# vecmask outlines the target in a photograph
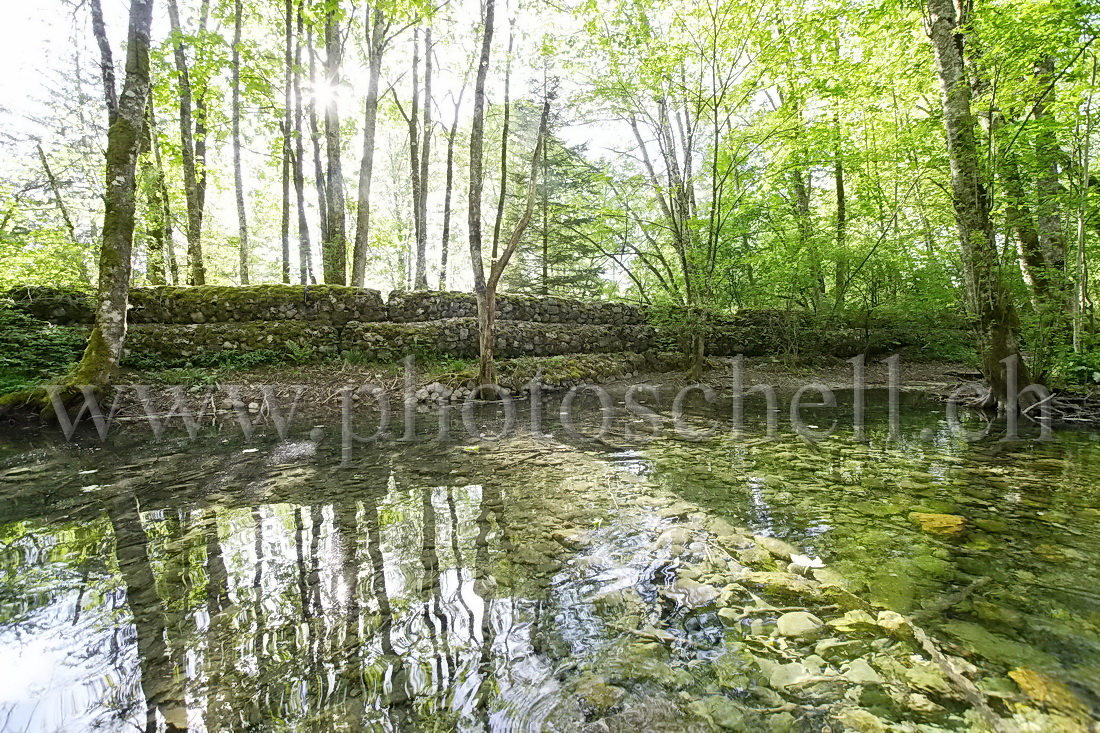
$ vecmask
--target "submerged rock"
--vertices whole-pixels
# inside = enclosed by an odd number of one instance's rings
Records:
[[[961,516],[949,514],[938,514],[913,512],[909,515],[911,520],[918,524],[922,530],[931,534],[953,536],[961,533],[965,529],[966,518]]]
[[[862,659],[857,659],[852,661],[847,670],[843,672],[843,677],[851,682],[862,685],[877,685],[882,684],[883,680],[881,676],[869,663]]]
[[[813,633],[823,626],[823,621],[811,613],[798,611],[786,613],[779,617],[777,621],[778,632],[783,636],[790,637],[799,637]]]
[[[1072,691],[1065,685],[1059,681],[1045,674],[1029,668],[1018,667],[1007,674],[1031,700],[1042,706],[1079,715],[1088,715],[1088,710]]]
[[[620,704],[626,693],[623,688],[608,683],[605,678],[593,675],[587,675],[579,681],[576,692],[583,704],[588,708],[598,713],[604,713]]]
[[[689,578],[681,577],[670,587],[659,591],[662,595],[689,609],[694,609],[713,604],[718,598],[721,592],[713,586],[697,582]]]

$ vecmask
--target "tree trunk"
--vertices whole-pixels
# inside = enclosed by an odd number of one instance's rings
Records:
[[[192,116],[193,111],[192,90],[181,26],[176,0],[168,0],[169,17],[175,39],[174,56],[178,76],[181,142],[185,192],[188,214],[187,228],[188,258],[190,269],[190,281],[192,285],[205,285],[205,276],[201,239],[205,182],[205,171],[197,170],[199,153],[195,140],[196,126]]]
[[[478,296],[479,310],[479,325],[480,356],[478,385],[493,384],[495,380],[493,358],[495,323],[495,308],[497,289],[502,275],[515,251],[533,215],[536,195],[537,176],[542,154],[545,144],[550,108],[549,101],[545,101],[543,107],[534,150],[531,158],[528,191],[525,209],[513,232],[499,258],[493,265],[488,279],[482,292]],[[484,303],[485,319],[481,318],[481,303]]]
[[[387,25],[383,12],[375,8],[369,38],[369,76],[365,103],[363,152],[360,168],[355,239],[353,253],[353,263],[352,286],[364,287],[366,265],[370,242],[369,236],[370,220],[370,196],[373,172],[374,151],[376,142],[377,114],[379,95],[379,85]]]
[[[241,285],[249,284],[248,260],[248,232],[243,177],[241,161],[240,100],[240,48],[242,32],[242,0],[234,0],[234,35],[232,49],[232,127],[234,178],[236,203],[238,218],[239,244],[239,275]]]
[[[412,212],[413,220],[413,246],[418,254],[424,228],[420,205],[422,186],[420,175],[419,129],[419,66],[420,60],[419,29],[414,29],[413,43],[412,80],[412,93],[410,113],[406,119],[409,135],[409,147]],[[414,266],[419,271],[419,261]]]
[[[514,40],[515,17],[510,20],[509,39],[506,58],[504,85],[503,119],[501,141],[500,187],[494,226],[491,261],[495,263],[498,257],[498,247],[506,200],[508,159],[508,146],[510,115],[510,71]]]
[[[169,192],[159,145],[159,137],[156,125],[155,108],[152,92],[149,97],[147,124],[150,129],[151,146],[157,175],[158,197],[162,205],[163,241],[168,267],[168,272],[173,286],[178,286],[180,282],[180,276],[178,264],[174,248],[174,235],[173,222]]]
[[[460,91],[454,105],[454,117],[447,136],[447,152],[445,194],[441,248],[439,290],[446,290],[448,277],[448,263],[453,177],[454,145],[459,123],[459,113],[463,96],[467,87],[469,72],[470,68],[467,68]]]
[[[304,20],[301,1],[297,10],[297,33],[295,45],[294,73],[293,77],[295,150],[293,158],[293,171],[298,220],[299,257],[300,283],[306,285],[314,282],[311,245],[306,208],[304,176],[304,150],[303,109],[301,97],[301,60]]]
[[[420,226],[417,237],[416,248],[416,266],[414,288],[418,290],[427,289],[426,257],[427,237],[427,204],[431,125],[432,46],[432,36],[430,26],[425,29],[424,115],[420,165],[418,203]]]
[[[495,296],[487,292],[482,252],[481,209],[482,201],[485,88],[491,49],[494,22],[495,0],[485,0],[482,40],[474,91],[474,105],[470,137],[470,166],[468,204],[468,234],[475,293],[477,298],[480,340],[480,363],[478,381],[482,384],[493,384],[493,352],[492,329],[495,318]]]
[[[155,163],[155,159],[153,151],[151,111],[152,94],[150,94],[145,113],[142,132],[142,141],[139,147],[139,186],[143,192],[145,204],[145,225],[146,277],[150,285],[165,285],[165,237],[164,205],[160,198],[160,193],[163,187],[162,175]]]
[[[283,283],[290,283],[290,255],[291,161],[293,156],[291,139],[292,131],[293,40],[293,0],[285,0],[284,5],[284,97],[283,118],[280,126],[282,135],[281,198],[280,239],[281,245],[281,279]]]
[[[341,155],[340,120],[337,99],[337,92],[341,82],[342,41],[337,14],[338,3],[333,2],[328,8],[325,19],[325,39],[326,51],[325,74],[330,93],[325,112],[325,135],[328,160],[326,185],[327,205],[327,235],[323,244],[324,278],[327,284],[346,285],[346,250],[345,207]]]
[[[1061,152],[1048,109],[1054,101],[1055,60],[1050,56],[1036,66],[1036,78],[1050,90],[1035,105],[1034,117],[1037,127],[1035,139],[1035,152],[1039,172],[1036,180],[1037,206],[1037,221],[1041,247],[1053,273],[1057,278],[1065,305],[1069,307],[1068,290],[1063,287],[1066,251],[1066,240],[1062,227],[1060,201],[1063,193],[1058,162]]]
[[[1017,321],[1015,307],[1002,281],[989,213],[990,207],[988,192],[984,184],[975,136],[975,122],[971,108],[971,89],[967,78],[963,54],[964,31],[958,24],[953,0],[927,0],[926,30],[932,42],[941,89],[941,96],[951,173],[952,194],[968,296],[978,322],[982,370],[991,387],[987,403],[1005,405],[1007,398],[1008,384],[1004,360],[1013,357],[1018,359],[1019,377],[1024,385],[1031,381],[1021,356],[1017,338]]]
[[[150,82],[150,34],[153,0],[131,0],[127,44],[126,76],[117,109],[111,114],[114,120],[109,129],[105,171],[104,220],[100,257],[96,317],[84,356],[69,380],[72,385],[106,385],[110,383],[120,360],[125,337],[135,213],[136,165]]]
[[[848,264],[846,248],[846,229],[847,225],[846,208],[846,199],[843,158],[839,145],[839,134],[834,173],[836,197],[836,247],[837,245],[834,309],[843,309],[848,281]]]
[[[328,240],[328,210],[327,203],[328,199],[325,183],[325,167],[323,163],[320,128],[317,115],[316,95],[310,94],[309,113],[310,133],[313,151],[315,188],[316,188],[321,241],[322,245],[322,277],[324,277],[325,255],[324,243]],[[307,46],[310,55],[309,72],[309,83],[311,91],[317,88],[316,53],[313,43],[312,26],[307,26]]]

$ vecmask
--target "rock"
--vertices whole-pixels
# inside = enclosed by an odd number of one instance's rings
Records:
[[[787,612],[778,618],[777,625],[780,634],[787,637],[798,637],[810,634],[822,627],[823,621],[809,612]]]
[[[657,546],[664,547],[681,548],[690,541],[692,534],[688,529],[682,526],[676,526],[663,531],[657,539]]]
[[[714,603],[720,595],[720,591],[715,587],[686,578],[680,578],[669,588],[661,589],[660,593],[676,602],[680,605],[692,609],[699,608]]]
[[[260,404],[256,402],[252,402],[248,404],[248,411],[255,413],[259,412],[260,408]]]
[[[753,539],[758,546],[762,547],[776,558],[788,562],[793,554],[798,554],[798,550],[787,542],[776,538],[760,535],[754,535]]]
[[[948,681],[946,676],[939,666],[931,662],[917,662],[905,672],[905,680],[910,686],[920,690],[942,696],[954,696],[954,690]]]
[[[591,544],[592,540],[588,532],[582,530],[572,529],[558,529],[551,534],[552,538],[564,547],[575,550],[584,548]]]
[[[946,711],[943,707],[933,702],[925,695],[918,693],[912,693],[905,698],[905,705],[915,712],[927,715],[938,715]]]
[[[809,580],[796,575],[780,572],[747,572],[737,579],[743,585],[759,586],[778,596],[794,600],[815,599],[821,595],[816,581]]]
[[[731,626],[739,624],[742,619],[740,618],[741,614],[734,608],[725,607],[718,610],[717,614],[724,624]]]
[[[990,519],[978,519],[974,521],[975,526],[984,531],[992,533],[999,533],[1007,531],[1009,527],[1006,523],[998,520]]]
[[[837,720],[847,728],[862,733],[887,733],[891,730],[890,726],[881,719],[866,710],[858,709],[846,709],[837,714]]]
[[[746,722],[746,709],[729,699],[721,695],[713,695],[705,699],[705,705],[707,714],[718,727],[729,730],[742,731],[748,729]]]
[[[782,665],[774,665],[769,676],[769,685],[773,688],[780,691],[791,685],[795,685],[810,679],[812,675],[803,664],[796,662]]]
[[[871,631],[877,633],[878,631],[878,625],[875,618],[865,611],[859,610],[852,610],[845,613],[842,617],[829,620],[827,624],[840,631],[846,633],[851,633]]]
[[[814,650],[815,654],[828,661],[834,661],[852,659],[868,653],[873,649],[870,642],[866,640],[842,641],[832,638],[819,641],[816,645]]]
[[[1088,715],[1088,709],[1068,687],[1059,681],[1045,674],[1029,668],[1017,667],[1007,674],[1031,700],[1042,706],[1077,715]]]
[[[909,630],[909,626],[904,617],[893,611],[880,611],[876,620],[878,625],[883,628],[892,633],[896,633]]]
[[[843,677],[851,682],[862,685],[877,685],[882,684],[883,680],[879,674],[869,663],[862,659],[857,659],[852,661],[847,670],[843,672]]]
[[[830,568],[816,568],[811,571],[813,578],[824,585],[833,585],[841,587],[848,587],[848,581],[838,572]]]
[[[761,546],[753,545],[752,547],[738,551],[735,554],[739,562],[743,564],[757,569],[774,567],[774,560],[771,554]]]
[[[911,512],[909,518],[918,524],[922,530],[931,534],[950,536],[958,535],[965,529],[966,518],[961,516],[949,514],[936,514],[916,512]]]
[[[598,713],[604,713],[618,705],[625,696],[625,689],[609,684],[604,678],[593,675],[588,675],[581,679],[576,690],[578,696],[586,707]]]

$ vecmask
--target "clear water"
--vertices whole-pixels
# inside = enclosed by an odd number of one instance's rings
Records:
[[[961,701],[919,714],[889,699],[890,688],[829,687],[779,695],[762,680],[750,659],[775,645],[773,606],[788,604],[759,591],[734,600],[738,607],[765,611],[730,628],[713,605],[677,596],[678,576],[710,582],[733,571],[698,531],[719,521],[786,540],[844,577],[852,594],[915,619],[946,652],[974,663],[978,682],[1000,714],[1027,700],[1005,678],[1013,669],[1036,669],[1073,693],[1082,731],[1100,707],[1100,434],[1061,432],[1050,442],[963,441],[949,434],[941,405],[911,397],[904,405],[900,435],[888,440],[885,406],[872,399],[866,442],[855,442],[845,424],[829,439],[811,446],[790,433],[765,441],[756,418],[746,435],[625,445],[617,432],[601,443],[537,443],[524,436],[503,442],[358,446],[349,464],[334,427],[300,426],[287,442],[261,433],[248,444],[227,425],[205,429],[193,440],[180,429],[157,443],[132,427],[104,446],[88,435],[68,445],[49,434],[8,440],[0,450],[0,730],[563,730],[837,730],[836,710],[858,707],[897,723],[936,729],[974,729]],[[955,537],[924,532],[913,512],[963,516],[966,529]],[[669,531],[690,528],[682,548]]]

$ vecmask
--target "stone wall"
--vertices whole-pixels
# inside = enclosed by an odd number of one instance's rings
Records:
[[[619,302],[587,301],[552,296],[542,297],[503,294],[497,297],[497,320],[574,324],[611,325],[647,325],[646,311],[639,306]],[[399,323],[432,321],[457,318],[477,318],[476,298],[473,294],[461,292],[411,292],[393,291],[387,303],[388,320]]]
[[[223,351],[311,351],[322,354],[356,352],[361,358],[386,362],[417,350],[474,358],[478,352],[475,296],[467,293],[393,292],[385,304],[378,291],[338,286],[255,285],[242,287],[134,288],[131,295],[128,353],[185,361],[197,355]],[[681,349],[675,318],[663,326],[661,315],[626,303],[581,301],[566,298],[502,295],[498,301],[496,351],[501,358]],[[825,354],[839,357],[889,353],[911,346],[919,349],[946,337],[963,342],[961,324],[949,324],[934,333],[891,320],[857,326],[840,318],[826,318],[809,313],[772,310],[745,310],[733,315],[707,314],[707,353],[712,356],[775,356],[793,354]],[[88,295],[37,288],[20,288],[6,294],[21,309],[38,318],[60,324],[91,324],[94,308]]]

